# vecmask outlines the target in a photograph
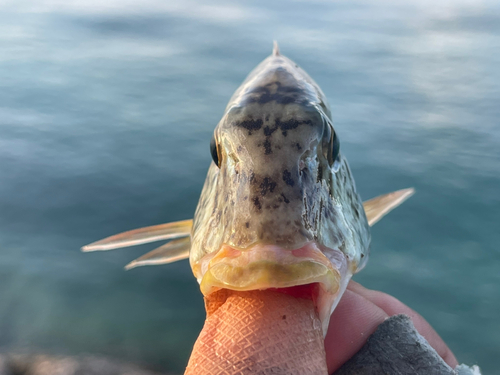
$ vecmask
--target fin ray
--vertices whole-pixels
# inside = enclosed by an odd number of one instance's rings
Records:
[[[272,55],[275,56],[280,56],[280,50],[278,44],[278,43],[275,39],[273,43],[273,48]]]
[[[371,227],[380,220],[380,219],[402,203],[414,194],[415,190],[413,188],[409,188],[396,191],[373,198],[367,201],[363,202],[363,204],[368,222]]]
[[[103,251],[126,247],[138,245],[163,240],[189,236],[192,228],[192,219],[186,220],[151,226],[145,227],[124,232],[111,236],[82,247],[82,251],[86,252],[97,251]]]
[[[136,267],[150,265],[159,265],[171,263],[188,258],[191,245],[190,237],[186,237],[171,241],[153,250],[134,260],[125,266],[126,271]]]

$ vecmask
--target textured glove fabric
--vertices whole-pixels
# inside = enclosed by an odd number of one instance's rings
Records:
[[[204,327],[195,344],[186,370],[185,375],[195,375],[215,374],[219,375],[252,374],[278,374],[327,375],[327,370],[321,325],[312,301],[273,291],[261,291],[239,292],[222,290],[211,295],[206,301],[207,317]]]

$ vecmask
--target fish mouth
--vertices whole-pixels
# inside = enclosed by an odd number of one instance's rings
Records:
[[[290,294],[299,294],[303,298],[309,298],[313,300],[325,335],[327,330],[330,316],[344,291],[351,275],[345,256],[340,250],[328,249],[318,246],[315,242],[310,242],[299,248],[292,250],[273,245],[257,244],[247,249],[238,249],[224,244],[220,250],[214,253],[208,254],[193,265],[193,270],[200,284],[201,292],[206,296],[221,289],[243,291],[273,289]],[[307,289],[298,287],[307,285],[313,286]]]

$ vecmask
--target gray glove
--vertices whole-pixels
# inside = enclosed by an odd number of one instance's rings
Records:
[[[438,375],[482,375],[478,366],[469,367],[462,364],[453,369],[445,363],[433,348],[429,344],[416,330],[410,318],[402,314],[393,316],[384,321],[370,337],[364,346],[333,375]]]

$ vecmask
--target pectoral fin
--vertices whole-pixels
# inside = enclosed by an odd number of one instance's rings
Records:
[[[103,251],[143,244],[157,241],[189,236],[192,226],[192,219],[188,220],[185,220],[141,228],[114,235],[101,240],[82,247],[82,251],[86,252],[97,251]]]
[[[384,216],[392,210],[401,204],[410,197],[414,194],[415,191],[413,188],[403,189],[373,198],[363,203],[364,208],[369,225],[372,226],[380,220]]]
[[[158,265],[171,263],[188,258],[191,245],[190,237],[186,237],[180,239],[174,240],[159,247],[147,253],[126,265],[124,269],[128,270],[136,267],[148,265]]]

